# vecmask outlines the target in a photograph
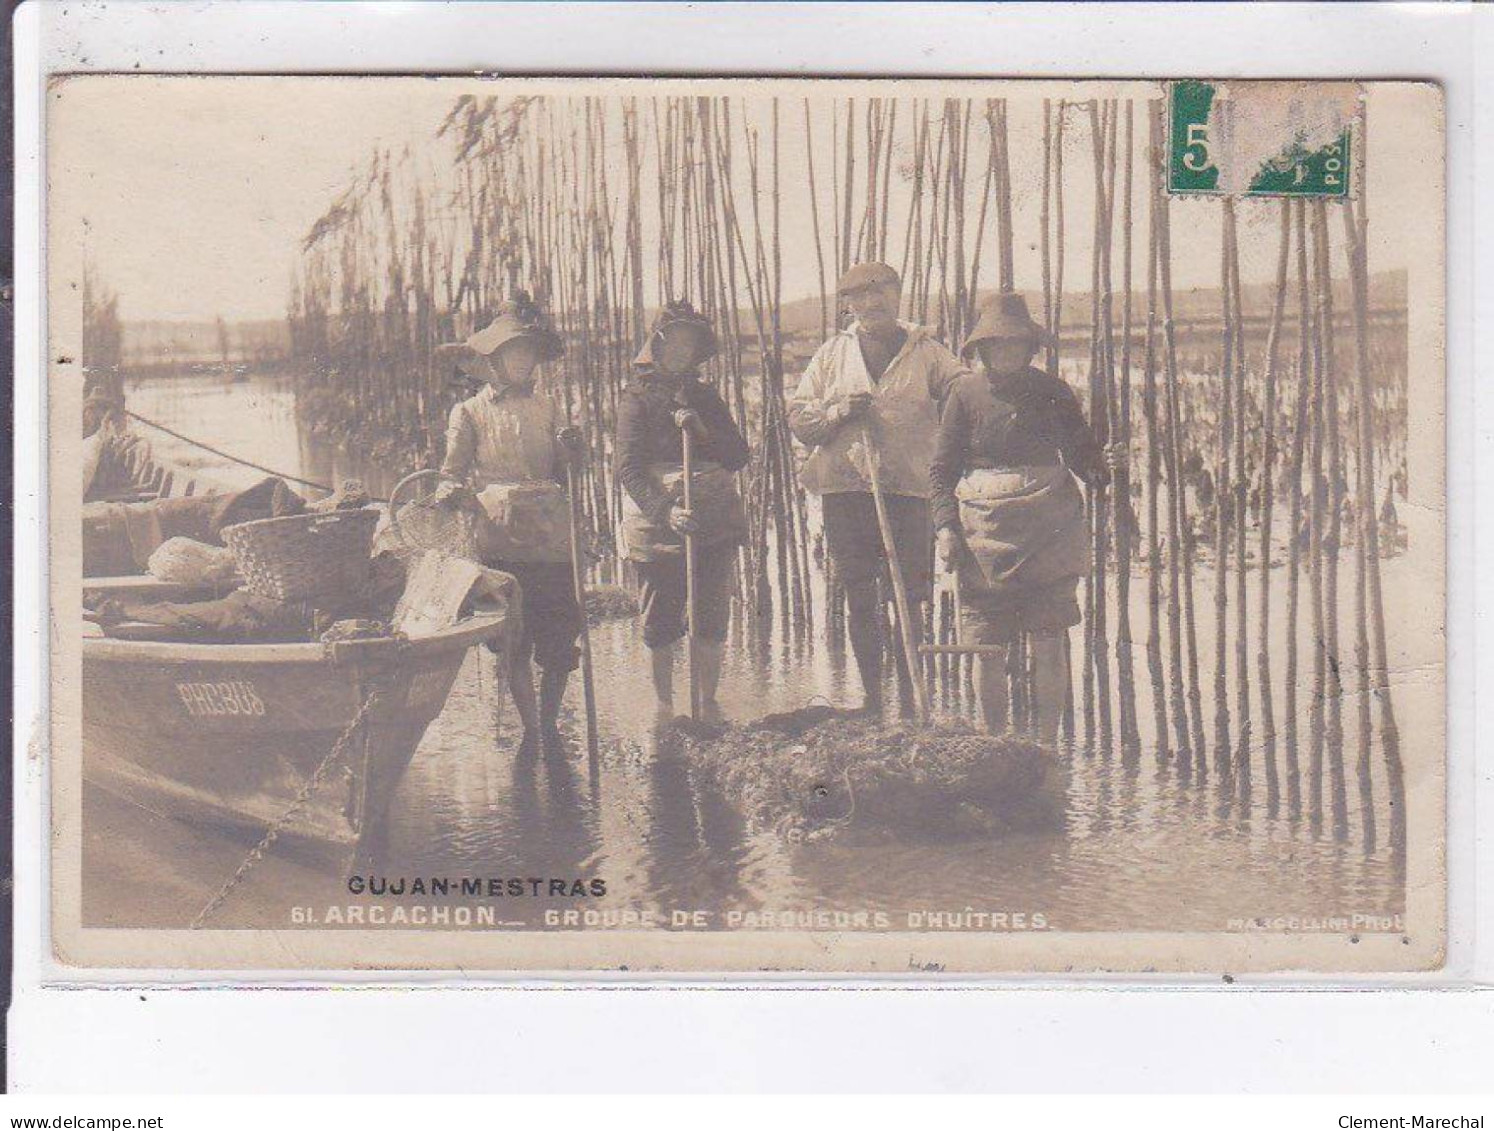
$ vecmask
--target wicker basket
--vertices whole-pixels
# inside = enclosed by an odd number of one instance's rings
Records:
[[[281,601],[315,601],[331,598],[345,600],[366,583],[370,567],[370,552],[379,514],[374,508],[299,515],[252,521],[224,527],[220,534],[232,552],[246,587],[255,594]]]

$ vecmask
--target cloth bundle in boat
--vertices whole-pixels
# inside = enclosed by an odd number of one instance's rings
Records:
[[[178,535],[165,541],[150,555],[147,565],[150,575],[162,581],[208,589],[226,590],[234,587],[238,580],[237,570],[232,552],[226,548]]]
[[[958,569],[962,591],[977,597],[989,595],[1017,599],[1025,592],[1041,590],[1062,579],[1082,576],[1089,568],[1089,550],[1082,495],[1072,474],[1061,463],[1050,466],[1002,469],[974,469],[967,474],[957,489],[965,547]]]
[[[238,589],[221,598],[205,601],[158,601],[136,598],[108,599],[98,602],[90,615],[106,636],[137,640],[174,641],[221,644],[302,642],[308,639],[315,625],[306,606],[282,602]]]
[[[478,551],[483,561],[568,563],[570,559],[569,500],[560,485],[549,481],[525,481],[513,483],[493,483],[482,489],[477,496],[487,521],[478,521],[475,533]]]
[[[702,462],[695,467],[692,488],[692,505],[698,528],[695,538],[697,545],[703,546],[744,540],[748,532],[745,511],[732,473],[712,462]],[[626,491],[623,496],[623,533],[627,556],[633,561],[654,561],[683,553],[683,539],[665,522],[656,520],[642,511]],[[649,472],[657,487],[679,503],[683,502],[683,469],[677,464],[650,465]]]
[[[341,595],[343,599],[318,610],[301,601],[282,601],[238,588],[220,598],[208,600],[161,600],[151,597],[147,586],[134,595],[118,597],[91,595],[85,584],[85,605],[92,623],[101,627],[103,635],[139,640],[188,641],[221,644],[243,643],[302,642],[313,639],[331,623],[349,618],[389,623],[408,582],[404,565],[396,555],[383,554],[373,557],[366,583]]]
[[[279,478],[268,478],[243,491],[153,500],[136,503],[94,502],[83,506],[83,575],[95,577],[128,575],[146,571],[152,553],[165,541],[180,536],[213,545],[223,545],[222,528],[237,523],[303,513],[306,503]]]

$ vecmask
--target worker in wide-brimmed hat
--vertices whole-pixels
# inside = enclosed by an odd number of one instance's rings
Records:
[[[1124,458],[1119,449],[1103,450],[1067,383],[1030,365],[1038,347],[1052,341],[1047,331],[1033,321],[1022,295],[1002,292],[985,303],[961,350],[966,358],[980,358],[981,370],[955,382],[944,408],[931,469],[937,556],[942,567],[957,574],[961,590],[961,642],[1004,649],[1023,634],[1030,636],[1035,672],[1034,694],[1040,738],[1053,743],[1070,678],[1062,640],[1081,618],[1075,588],[1089,566],[1089,546],[1080,481],[1099,485]],[[1005,652],[980,655],[978,693],[988,727],[998,732],[1008,726],[1007,663]]]
[[[623,541],[641,579],[644,640],[649,650],[659,720],[673,719],[673,668],[678,641],[689,631],[695,639],[701,704],[707,721],[721,718],[717,692],[728,629],[734,561],[747,532],[745,513],[733,477],[750,459],[747,442],[716,389],[699,378],[699,367],[718,352],[712,324],[687,302],[673,302],[660,311],[638,353],[617,411],[616,472],[624,491]],[[688,624],[684,537],[688,532],[695,546],[696,623]],[[683,435],[691,432],[693,461],[692,508],[683,506]]]
[[[961,361],[922,327],[899,320],[900,282],[897,272],[884,263],[863,263],[850,268],[837,283],[838,298],[855,319],[818,348],[788,402],[788,420],[793,433],[812,452],[803,468],[803,487],[821,497],[825,545],[847,595],[849,636],[869,709],[881,709],[883,649],[878,604],[891,596],[877,585],[886,563],[868,472],[868,446],[875,448],[890,526],[912,603],[928,599],[930,580],[929,468],[941,403],[953,381],[967,371]],[[912,709],[912,680],[899,653],[898,682],[904,708]]]
[[[454,361],[484,385],[479,392],[455,405],[450,414],[441,472],[449,479],[438,498],[479,508],[478,543],[484,564],[511,574],[519,581],[523,625],[509,671],[510,690],[524,729],[522,752],[560,749],[559,712],[569,675],[579,663],[576,642],[583,625],[570,569],[569,504],[565,491],[567,459],[581,444],[580,430],[564,426],[564,416],[552,397],[535,386],[538,366],[563,356],[563,344],[539,308],[521,293],[489,324],[462,342],[439,347],[437,356]],[[531,660],[541,672],[537,702]]]

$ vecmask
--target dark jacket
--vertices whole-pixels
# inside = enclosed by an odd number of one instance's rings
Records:
[[[674,422],[673,413],[688,406],[699,414],[707,435],[694,439],[691,454],[696,461],[715,463],[733,473],[746,465],[751,455],[748,445],[719,394],[710,386],[694,378],[676,382],[658,377],[634,375],[623,392],[617,414],[616,471],[624,489],[644,514],[657,523],[664,523],[675,498],[660,489],[648,469],[655,464],[680,465],[684,457],[681,430]]]
[[[963,475],[972,468],[1028,467],[1051,466],[1062,461],[1075,476],[1090,484],[1104,482],[1107,476],[1101,448],[1085,419],[1077,398],[1066,382],[1031,367],[1019,376],[995,379],[981,372],[967,375],[955,381],[943,409],[930,473],[932,492],[932,518],[935,529],[960,527],[956,489]]]

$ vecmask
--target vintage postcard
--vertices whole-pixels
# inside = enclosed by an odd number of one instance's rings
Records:
[[[49,470],[51,946],[61,978],[114,969],[608,975],[1354,974],[1437,970],[1445,957],[1444,142],[1441,89],[1411,82],[654,80],[133,75],[56,76],[46,111]]]

